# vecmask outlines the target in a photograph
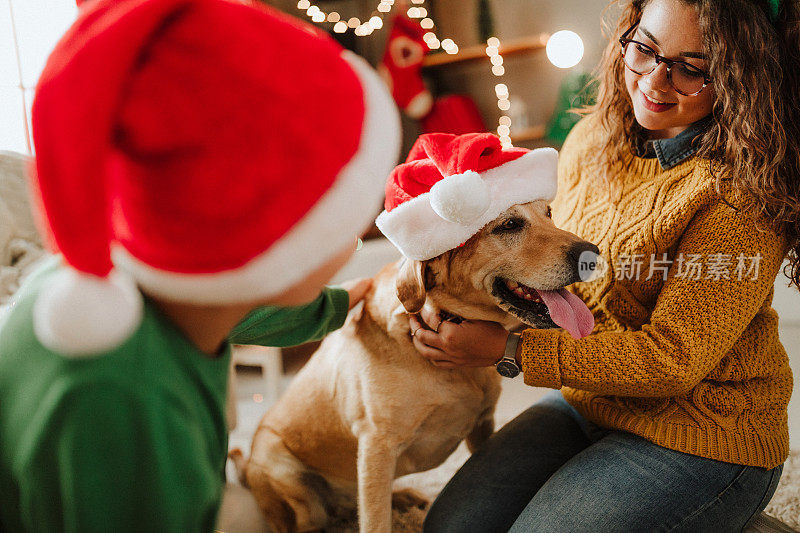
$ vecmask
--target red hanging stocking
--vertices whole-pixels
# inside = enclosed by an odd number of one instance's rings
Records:
[[[394,19],[383,58],[378,70],[390,88],[397,104],[405,113],[413,118],[421,118],[428,114],[433,104],[432,96],[425,86],[420,73],[423,59],[429,49],[422,37],[425,31],[419,24],[403,15],[397,15]]]

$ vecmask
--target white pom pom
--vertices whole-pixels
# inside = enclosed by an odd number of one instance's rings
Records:
[[[34,332],[41,343],[48,349],[69,357],[87,357],[111,350],[119,346],[133,334],[140,324],[143,313],[143,302],[142,297],[132,278],[113,270],[107,279],[81,273],[71,268],[62,268],[42,290],[35,304],[33,315]]]
[[[449,176],[436,183],[430,190],[430,202],[433,209],[440,217],[446,220],[464,225],[472,223],[485,213],[491,202],[489,189],[479,174],[473,171],[467,171],[465,173]]]

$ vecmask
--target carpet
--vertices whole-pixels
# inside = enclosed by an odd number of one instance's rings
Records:
[[[786,465],[778,488],[770,503],[761,516],[745,533],[800,533],[800,451],[793,451]],[[240,485],[231,483],[226,489],[218,529],[225,533],[265,533],[269,531],[250,493]],[[400,478],[395,484],[396,489],[405,488],[413,488],[432,499],[467,458],[469,453],[463,445],[443,464],[434,470]],[[393,509],[393,519],[392,532],[397,533],[418,533],[422,531],[422,526],[427,509],[412,508],[404,510]],[[327,533],[354,533],[359,531],[355,522],[337,524],[327,529]]]
[[[800,450],[793,450],[786,462],[781,480],[774,496],[762,516],[746,533],[800,533]],[[248,491],[232,482],[225,491],[218,529],[226,533],[265,533],[269,531],[265,523],[258,513],[257,506]],[[394,485],[394,490],[413,489],[432,501],[452,476],[470,455],[463,442],[444,463],[435,469],[399,478]],[[545,393],[546,389],[529,388],[520,382],[505,388],[497,409],[498,428],[507,422]],[[392,532],[397,533],[420,533],[427,509],[412,508],[403,510],[393,509],[393,521]],[[327,529],[325,533],[354,533],[358,531],[357,522],[338,523]],[[235,479],[230,468],[228,479]]]
[[[800,451],[796,450],[791,452],[787,461],[778,487],[764,514],[779,521],[762,519],[753,528],[749,528],[745,533],[787,533],[793,531],[800,533]],[[431,471],[399,479],[396,483],[396,487],[413,488],[430,497],[435,497],[447,481],[468,457],[466,447],[462,445],[443,465]],[[393,510],[393,531],[401,533],[414,533],[421,532],[426,510],[413,508],[403,513]],[[358,530],[354,524],[348,529],[341,529],[336,533],[350,533]]]
[[[11,152],[0,152],[0,305],[5,304],[12,294],[17,290],[24,275],[30,272],[36,261],[44,254],[28,203],[28,187],[25,177],[25,170],[28,160],[25,156]]]
[[[795,450],[790,453],[789,458],[785,464],[782,476],[776,492],[765,510],[766,514],[779,520],[798,531],[800,531],[800,450]]]

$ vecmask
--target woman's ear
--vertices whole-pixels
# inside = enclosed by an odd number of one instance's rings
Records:
[[[399,269],[396,281],[397,296],[408,313],[416,313],[421,310],[426,300],[427,289],[425,276],[426,262],[408,259],[405,259]]]

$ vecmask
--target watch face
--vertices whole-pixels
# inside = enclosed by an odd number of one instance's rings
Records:
[[[496,365],[497,372],[503,377],[512,378],[516,377],[520,372],[519,368],[515,362],[507,359],[504,359],[499,362]]]

